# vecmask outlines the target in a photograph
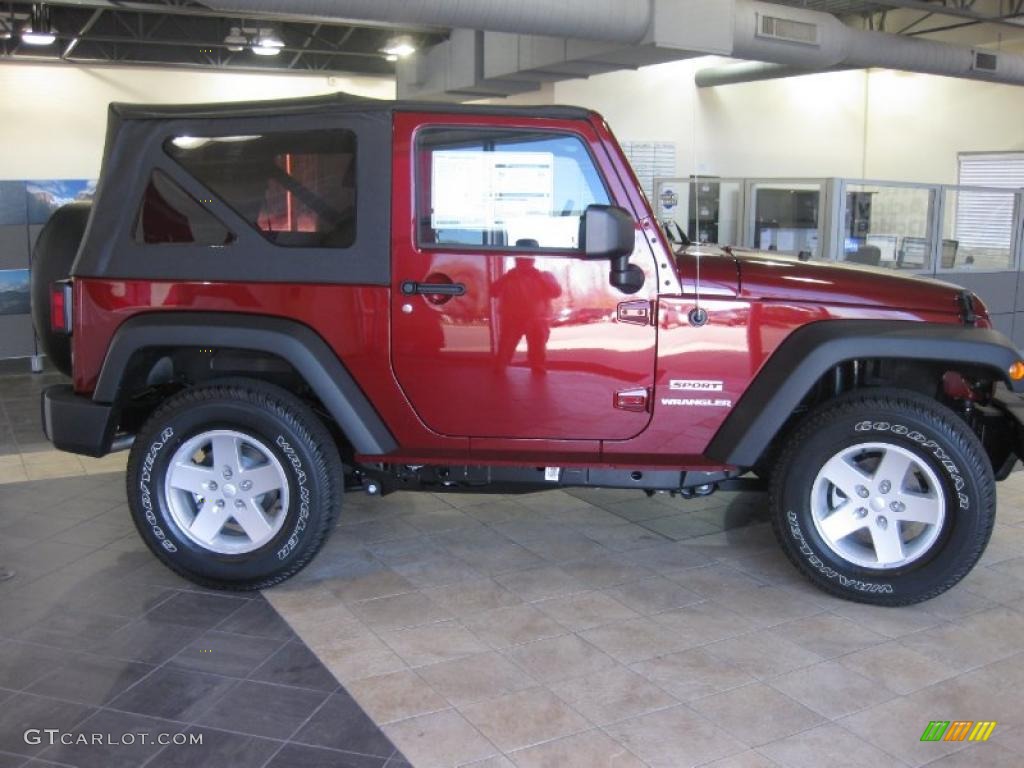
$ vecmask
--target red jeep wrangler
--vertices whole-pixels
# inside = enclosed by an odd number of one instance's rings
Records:
[[[852,600],[893,605],[927,600],[959,582],[978,560],[993,530],[997,480],[1007,476],[1021,451],[1017,396],[1024,388],[1024,364],[975,296],[952,285],[871,270],[756,256],[673,253],[618,145],[600,115],[573,107],[439,106],[334,96],[279,102],[181,106],[113,105],[95,204],[60,209],[40,236],[34,278],[36,321],[50,358],[74,379],[43,394],[45,432],[58,448],[95,457],[131,445],[126,488],[136,526],[149,547],[169,567],[200,584],[244,590],[282,582],[310,561],[337,520],[344,489],[523,490],[587,486],[699,495],[757,477],[770,481],[770,514],[780,544],[797,567],[823,589]]]

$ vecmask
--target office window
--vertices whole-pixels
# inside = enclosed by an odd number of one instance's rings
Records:
[[[963,186],[991,188],[987,190],[963,190],[947,193],[944,227],[944,250],[942,268],[1002,270],[1012,267],[1011,251],[1015,205],[1015,192],[1024,187],[1024,153],[970,153],[959,156],[959,184]]]
[[[350,130],[297,131],[250,135],[211,137],[179,136],[167,142],[166,151],[192,175],[237,212],[265,237],[276,245],[302,247],[345,248],[353,245],[356,234],[356,136]]]

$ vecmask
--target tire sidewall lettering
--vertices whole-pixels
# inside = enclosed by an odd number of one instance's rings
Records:
[[[970,498],[964,491],[967,484],[958,466],[943,448],[933,439],[914,429],[909,428],[904,425],[884,422],[861,421],[855,425],[854,431],[860,433],[872,431],[883,432],[903,437],[916,443],[923,449],[929,451],[945,471],[956,491],[959,508],[964,511],[970,510],[971,504]]]
[[[139,492],[139,503],[146,521],[154,537],[163,549],[170,553],[174,553],[178,551],[177,547],[168,537],[159,523],[154,508],[151,484],[157,459],[163,449],[175,435],[174,429],[166,426],[161,432],[159,438],[153,441],[147,450],[140,469]]]
[[[867,593],[893,594],[894,590],[891,583],[867,581],[848,577],[827,565],[815,552],[806,539],[801,530],[799,516],[795,511],[789,510],[786,514],[789,532],[796,543],[799,554],[804,557],[810,567],[817,571],[823,576],[838,583],[845,588]]]
[[[274,442],[277,447],[283,452],[293,470],[298,493],[299,508],[295,527],[289,537],[275,555],[280,560],[284,560],[296,549],[303,534],[307,528],[312,500],[312,495],[308,481],[308,477],[301,459],[293,447],[283,435],[278,435]]]

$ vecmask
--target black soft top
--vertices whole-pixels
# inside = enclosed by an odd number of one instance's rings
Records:
[[[91,217],[71,273],[75,276],[149,280],[320,283],[386,285],[390,283],[392,121],[396,111],[573,120],[591,120],[595,113],[578,107],[478,105],[382,100],[337,93],[320,96],[280,100],[178,105],[113,103],[110,107],[104,160]],[[293,250],[273,244],[169,156],[163,146],[170,136],[247,135],[273,131],[328,130],[341,127],[355,134],[357,148],[356,169],[355,242],[347,248],[314,247]],[[144,192],[154,171],[160,171],[207,210],[237,237],[232,244],[217,248],[188,244],[148,244],[136,242],[133,232]]]
[[[454,104],[440,102],[383,100],[340,93],[290,99],[237,102],[186,104],[143,104],[113,103],[110,107],[112,114],[123,120],[198,119],[322,114],[340,114],[414,112],[532,117],[559,119],[587,119],[594,113],[581,107],[544,105],[524,106]]]

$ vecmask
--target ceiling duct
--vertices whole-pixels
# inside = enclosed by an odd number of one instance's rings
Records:
[[[525,83],[579,76],[612,69],[683,58],[705,52],[745,59],[744,63],[701,70],[695,79],[700,87],[841,69],[880,68],[1024,85],[1024,56],[980,50],[927,39],[852,28],[830,13],[757,0],[456,0],[207,0],[204,5],[228,13],[266,17],[281,15],[439,26],[490,33],[468,45],[442,42],[443,55],[427,56],[399,68],[399,92],[408,91],[423,97],[464,97],[469,93],[522,89]],[[648,46],[648,59],[630,60],[629,51],[642,51]],[[508,33],[519,38],[511,42],[492,33]],[[472,62],[469,68],[457,66],[462,60]],[[493,84],[502,78],[516,85]],[[459,53],[471,49],[472,58]],[[503,50],[488,52],[494,44]]]
[[[839,69],[880,68],[1024,85],[1024,56],[979,50],[931,40],[852,28],[831,14],[752,0],[736,0],[732,57],[771,63],[767,65],[735,64],[701,70],[696,75],[697,86],[706,87]],[[765,20],[771,18],[771,29],[803,30],[808,39],[800,40],[765,34]],[[815,29],[816,43],[810,43],[810,28]]]
[[[300,15],[334,20],[347,19],[436,26],[564,37],[631,44],[639,42],[647,32],[651,17],[651,0],[445,0],[300,0],[208,0],[203,4],[218,11],[265,16],[284,15],[291,16]]]

